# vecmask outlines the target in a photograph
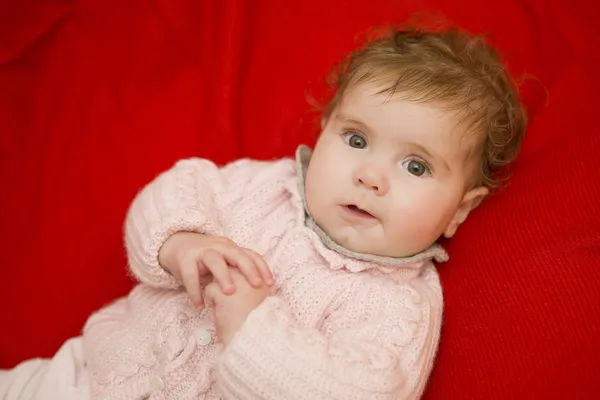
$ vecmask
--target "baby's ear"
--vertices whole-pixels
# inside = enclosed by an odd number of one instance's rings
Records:
[[[444,232],[444,236],[447,238],[453,237],[459,227],[467,218],[472,210],[476,208],[489,193],[489,189],[485,187],[481,186],[469,191],[464,195],[450,223]]]

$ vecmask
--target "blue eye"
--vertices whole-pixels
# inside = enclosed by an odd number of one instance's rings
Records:
[[[346,135],[346,142],[350,147],[359,149],[363,149],[367,147],[367,143],[365,139],[361,136],[357,134]]]
[[[405,161],[402,165],[408,172],[415,176],[419,177],[425,175],[425,174],[430,175],[431,173],[430,168],[423,162],[414,159],[412,160]]]

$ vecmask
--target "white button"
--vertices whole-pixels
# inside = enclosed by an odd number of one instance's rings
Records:
[[[203,346],[210,344],[212,338],[210,332],[206,330],[205,330],[200,329],[196,330],[195,335],[196,341],[198,345]]]
[[[156,376],[155,381],[155,388],[160,391],[161,391],[165,388],[165,384],[163,379],[159,376]]]

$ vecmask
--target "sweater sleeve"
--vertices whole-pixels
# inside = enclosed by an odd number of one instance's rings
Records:
[[[249,182],[256,178],[258,172],[274,163],[244,159],[232,163],[220,168],[208,160],[195,158],[178,161],[174,167],[161,174],[139,192],[130,206],[125,222],[125,244],[130,271],[137,280],[156,287],[175,288],[179,286],[179,282],[159,265],[158,254],[161,247],[171,234],[181,231],[197,232],[208,235],[224,236],[221,217],[223,205],[230,207],[242,199]]]
[[[219,363],[219,383],[226,399],[283,399],[314,400],[323,399],[356,400],[381,400],[416,399],[421,396],[430,373],[437,348],[441,321],[441,297],[427,289],[433,296],[425,295],[404,285],[381,293],[371,290],[345,304],[344,317],[332,324],[338,328],[325,335],[313,327],[301,327],[294,318],[290,307],[280,298],[275,296],[268,298],[250,314],[244,325],[225,349]]]

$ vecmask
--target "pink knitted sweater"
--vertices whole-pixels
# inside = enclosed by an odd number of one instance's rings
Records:
[[[181,161],[143,189],[133,202],[126,221],[125,240],[131,271],[140,282],[127,297],[118,300],[92,315],[84,327],[83,343],[95,398],[124,399],[286,399],[394,400],[420,398],[431,370],[439,339],[443,304],[440,284],[432,260],[443,261],[448,257],[442,248],[436,246],[405,260],[349,252],[333,243],[307,214],[303,198],[303,173],[310,154],[305,147],[299,151],[296,163],[291,159],[268,162],[244,159],[219,168],[208,160],[192,159]],[[157,253],[169,235],[181,230],[226,236],[241,246],[253,249],[263,256],[274,273],[276,292],[251,313],[242,327],[225,350],[217,340],[210,310],[199,311],[191,305],[184,289],[158,265]]]

